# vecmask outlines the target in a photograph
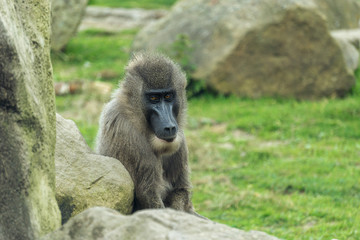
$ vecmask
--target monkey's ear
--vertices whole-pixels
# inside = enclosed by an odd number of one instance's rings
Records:
[[[128,70],[136,68],[135,67],[135,66],[144,61],[144,56],[145,52],[141,51],[140,52],[136,52],[132,53],[131,58],[130,56],[130,61],[129,61],[127,66],[125,68],[126,71],[130,71]]]

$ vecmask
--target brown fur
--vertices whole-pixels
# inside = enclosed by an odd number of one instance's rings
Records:
[[[119,159],[130,173],[135,185],[135,198],[134,211],[149,208],[161,208],[168,207],[195,214],[190,198],[190,189],[187,147],[183,131],[186,114],[186,98],[185,91],[186,81],[185,74],[181,71],[179,66],[166,57],[157,54],[141,53],[132,58],[126,69],[126,76],[120,87],[113,96],[111,101],[106,105],[101,115],[99,132],[97,139],[97,153]],[[179,107],[179,113],[176,119],[179,129],[176,139],[170,143],[156,137],[149,125],[144,114],[144,103],[143,99],[144,91],[151,89],[164,89],[173,88],[176,92],[176,100]]]

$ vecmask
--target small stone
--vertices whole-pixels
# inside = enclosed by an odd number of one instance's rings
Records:
[[[124,214],[128,214],[132,212],[132,207],[134,194],[134,186],[131,177],[120,161],[116,159],[95,154],[93,152],[87,144],[73,121],[64,119],[58,113],[56,119],[56,139],[55,158],[56,180],[56,198],[58,202],[62,216],[62,222],[64,223],[71,217],[90,207],[97,206],[103,206],[118,210]]]

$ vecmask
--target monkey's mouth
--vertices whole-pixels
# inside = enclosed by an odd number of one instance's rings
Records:
[[[156,135],[156,131],[154,134],[156,138],[165,144],[165,143],[169,143],[169,144],[174,142],[175,140],[176,142],[177,134],[169,135],[161,134],[163,135],[157,134]]]
[[[164,138],[156,137],[159,139],[165,142],[170,143],[175,142],[173,141],[177,138],[176,137],[170,138]]]
[[[174,141],[175,139],[176,138],[171,138],[169,139],[164,139],[165,141],[170,143]]]
[[[155,152],[158,154],[164,155],[168,155],[172,154],[180,148],[181,142],[180,136],[176,135],[174,136],[176,137],[164,137],[162,136],[161,138],[155,135],[154,135],[152,139],[151,140],[151,144],[154,151]]]

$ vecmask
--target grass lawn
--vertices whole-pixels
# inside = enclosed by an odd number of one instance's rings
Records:
[[[255,229],[264,231],[286,239],[359,239],[360,216],[359,212],[360,200],[360,123],[360,97],[350,97],[344,100],[324,100],[317,102],[279,101],[272,99],[246,100],[233,98],[203,98],[190,101],[189,113],[190,119],[187,134],[190,138],[190,152],[193,171],[192,175],[194,186],[194,202],[200,212],[214,220],[243,229]],[[200,140],[202,147],[198,149]]]
[[[193,186],[193,202],[199,213],[213,220],[244,230],[260,230],[284,239],[360,239],[360,90],[359,85],[351,95],[344,99],[326,99],[314,102],[266,98],[254,100],[231,97],[219,97],[205,96],[189,100],[187,136],[190,155],[191,175]],[[119,33],[110,33],[98,31],[88,31],[79,33],[69,44],[64,53],[52,55],[55,81],[72,81],[76,80],[108,82],[114,89],[124,73],[124,66],[128,59],[132,40],[136,33],[136,29]],[[98,118],[103,104],[110,96],[91,92],[84,92],[74,95],[56,97],[57,111],[65,117],[74,120],[77,124],[89,145],[93,147],[97,130]],[[360,71],[357,71],[358,83],[360,80]],[[101,2],[106,4],[111,0]]]

